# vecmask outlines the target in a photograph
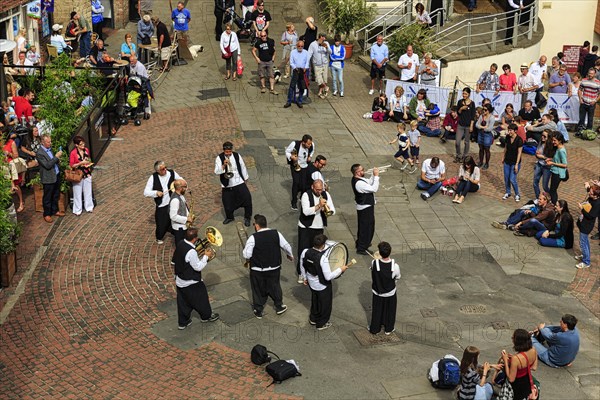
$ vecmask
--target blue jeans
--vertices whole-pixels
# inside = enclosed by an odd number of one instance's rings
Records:
[[[514,225],[519,222],[524,218],[526,210],[517,210],[517,212],[513,215],[508,217],[507,221],[506,219],[506,224],[509,225]]]
[[[541,192],[540,190],[539,183],[540,179],[542,179],[542,187],[545,192],[550,192],[549,184],[551,175],[550,168],[546,166],[543,166],[538,163],[537,162],[534,166],[533,187],[536,199],[538,198]]]
[[[520,169],[520,163],[518,167],[516,174],[514,170],[514,165],[511,165],[504,163],[504,175],[505,189],[505,193],[511,194],[511,184],[513,188],[516,196],[520,195],[517,179],[518,172]]]
[[[579,240],[581,252],[582,254],[582,262],[587,265],[590,265],[590,245],[589,238],[588,234],[580,232],[580,236]]]
[[[459,183],[456,192],[457,195],[466,197],[469,192],[473,193],[478,191],[479,187],[479,185],[472,184],[470,181],[466,180],[459,180]]]
[[[296,102],[298,104],[302,104],[302,99],[305,87],[304,74],[303,70],[299,69],[293,70],[289,88],[288,93],[288,97],[287,102],[290,103]],[[296,88],[298,88],[298,96],[296,96]]]
[[[469,0],[468,4],[468,8],[475,8],[476,6],[476,0]]]
[[[431,197],[441,188],[442,184],[442,182],[438,182],[434,184],[429,183],[420,179],[417,183],[417,188],[421,190],[426,190],[429,195],[429,197]]]
[[[543,238],[542,236],[546,229],[538,231],[538,232],[535,237],[536,237],[541,245],[545,247],[553,247],[564,248],[564,245],[558,243],[558,239],[554,238]]]
[[[331,71],[333,84],[333,88],[334,92],[338,91],[338,81],[339,83],[339,91],[340,93],[344,92],[343,72],[343,68],[338,68],[330,67]]]
[[[519,228],[519,230],[534,229],[539,231],[540,230],[544,230],[548,229],[544,226],[544,224],[534,218],[532,218],[522,224]]]
[[[81,35],[79,44],[80,48],[79,49],[80,57],[85,57],[89,55],[91,48],[91,32],[87,32]]]
[[[428,137],[439,137],[441,134],[441,130],[439,129],[432,130],[426,126],[419,126],[418,129],[420,132],[424,134]]]
[[[546,364],[547,365],[554,368],[558,368],[560,367],[555,365],[549,360],[548,353],[548,348],[543,345],[543,344],[539,342],[535,336],[532,336],[532,343],[538,355],[539,360]]]

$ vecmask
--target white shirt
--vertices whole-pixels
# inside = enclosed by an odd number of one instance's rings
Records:
[[[242,254],[245,259],[249,259],[252,257],[253,251],[255,244],[255,239],[253,234],[248,239],[244,248]],[[291,245],[287,241],[280,232],[278,232],[279,238],[279,247],[289,256],[293,257]],[[251,269],[258,271],[267,271],[274,270],[280,268],[280,266],[272,266],[263,268],[251,267]],[[263,228],[257,231],[258,232],[272,230],[269,228]]]
[[[201,259],[199,258],[194,244],[185,239],[184,240],[186,243],[195,247],[187,252],[185,257],[185,261],[190,264],[192,268],[196,271],[200,272],[207,266],[208,258],[205,254]],[[184,280],[176,276],[176,287],[184,288],[199,282],[194,280]]]
[[[318,291],[325,290],[326,286],[320,283],[318,276],[314,276],[309,273],[304,269],[303,264],[304,258],[308,249],[305,249],[302,253],[300,259],[300,268],[302,277],[307,280],[309,285],[311,289]],[[330,281],[338,277],[343,273],[340,267],[331,272],[329,261],[327,257],[323,255],[320,260],[320,266],[322,270],[325,280]],[[326,246],[324,250],[328,249]]]
[[[187,215],[189,214],[189,210],[186,203],[186,215],[184,216],[178,215],[179,205],[179,199],[174,199],[170,202],[169,209],[169,214],[171,221],[171,225],[173,230],[178,230],[181,228],[185,230],[187,221]],[[185,197],[181,196],[185,204],[186,202]]]
[[[385,263],[392,262],[392,279],[399,280],[401,276],[399,265],[392,259],[388,258],[380,260]],[[396,292],[396,286],[392,291],[385,293],[378,293],[372,289],[372,293],[380,297],[389,297],[393,296]],[[378,260],[373,260],[370,269],[376,268],[379,272],[379,267]]]
[[[518,9],[521,7],[523,7],[523,0],[508,0],[508,2],[509,6],[513,9]]]
[[[355,185],[356,191],[360,193],[374,193],[378,191],[379,183],[379,176],[373,176],[368,180],[365,178],[359,178]],[[356,204],[356,210],[363,210],[372,206],[367,204],[363,205]]]
[[[413,79],[415,75],[416,69],[419,65],[419,56],[414,53],[410,57],[405,53],[400,57],[398,62],[398,66],[407,66],[411,61],[412,63],[411,68],[407,68],[401,69],[401,73],[400,80],[405,81]]]
[[[159,175],[159,181],[161,185],[163,194],[162,200],[158,207],[164,207],[169,205],[170,199],[170,195],[169,188],[167,187],[170,177],[170,173],[167,169],[167,173],[163,176]],[[145,197],[154,198],[158,197],[156,190],[153,190],[154,180],[153,174],[151,175],[148,180],[143,193]],[[174,180],[182,179],[174,170]]]
[[[222,189],[226,187],[231,188],[239,185],[245,182],[245,181],[240,174],[240,169],[244,177],[248,178],[248,173],[244,162],[242,156],[238,154],[239,156],[240,165],[238,168],[235,158],[233,154],[228,158],[229,162],[229,172],[233,173],[233,177],[228,181],[228,186],[224,186],[221,184]],[[223,169],[223,166],[219,157],[217,156],[215,160],[215,165],[214,174],[219,175],[225,173],[225,169]]]
[[[312,145],[312,152],[309,153],[309,149],[304,148],[301,143],[298,153],[298,164],[303,168],[307,168],[308,164],[307,160],[308,156],[313,156],[315,149],[315,144],[313,140]],[[291,154],[295,147],[295,141],[292,141],[290,145],[286,149],[286,157],[289,162],[291,159]]]
[[[321,180],[325,185],[325,180],[320,170],[316,170],[311,174],[311,178],[313,182],[317,180]]]
[[[529,73],[526,75],[521,74],[518,78],[518,88],[521,89],[528,89],[533,87],[536,85],[535,82],[534,77]]]
[[[315,229],[324,229],[323,220],[321,214],[321,208],[316,212],[316,207],[320,201],[320,197],[315,196],[311,191],[311,195],[313,196],[313,200],[315,205],[311,207],[309,200],[309,194],[306,192],[302,194],[301,199],[301,203],[302,211],[304,215],[308,216],[315,215],[314,219],[312,223],[308,228]],[[327,204],[332,212],[335,214],[335,209],[332,198],[331,194],[327,192]],[[298,220],[298,227],[303,228],[307,228]]]
[[[131,77],[135,76],[142,77],[148,79],[149,77],[146,67],[139,61],[137,61],[134,67],[130,65],[130,70],[129,74]]]
[[[424,172],[427,179],[439,179],[445,172],[445,166],[444,162],[440,160],[439,164],[436,168],[432,168],[431,165],[431,159],[428,159],[423,162],[422,167],[422,172]]]
[[[528,75],[532,76],[535,84],[539,87],[543,86],[542,85],[542,78],[543,74],[547,72],[547,65],[541,66],[538,61],[537,61],[530,66]]]
[[[27,75],[34,75],[36,70],[33,68],[23,68],[23,66],[27,67],[28,66],[33,66],[33,63],[29,60],[26,57],[23,61],[19,60],[14,64],[21,67],[16,68],[19,69],[21,69],[22,68]]]

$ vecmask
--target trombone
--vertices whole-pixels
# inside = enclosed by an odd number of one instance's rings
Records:
[[[383,173],[387,171],[387,169],[389,169],[391,168],[391,164],[388,164],[377,168],[379,171],[379,173]],[[365,171],[366,174],[373,174],[374,167]]]
[[[221,234],[214,226],[210,226],[205,229],[205,239],[198,238],[195,248],[200,258],[205,255],[206,251],[210,249],[210,256],[208,256],[208,261],[214,260],[216,253],[213,246],[220,247],[223,243],[223,239]]]

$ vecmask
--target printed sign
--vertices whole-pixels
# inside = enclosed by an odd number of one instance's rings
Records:
[[[577,73],[580,50],[582,46],[580,45],[563,45],[563,52],[564,56],[562,60],[567,67],[567,72],[570,74]]]
[[[39,0],[35,0],[27,4],[27,15],[29,18],[36,19],[40,19],[41,17],[41,1]]]

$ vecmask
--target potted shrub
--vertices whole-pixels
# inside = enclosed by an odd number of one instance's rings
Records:
[[[3,160],[0,164],[0,284],[5,287],[10,285],[11,280],[17,269],[17,265],[16,250],[20,233],[20,226],[17,221],[13,200],[13,195],[11,189],[11,180],[4,174],[8,167]]]
[[[434,30],[415,23],[412,23],[398,30],[395,34],[391,36],[387,43],[388,45],[390,54],[394,54],[399,55],[404,54],[408,45],[412,45],[414,53],[418,55],[420,59],[426,52],[431,52],[434,59],[439,46],[433,43],[433,41],[435,34]]]
[[[346,49],[346,59],[350,58],[353,53],[353,42],[356,38],[355,31],[365,25],[372,21],[376,13],[376,7],[373,5],[367,5],[366,0],[322,0],[321,5],[321,19],[331,33],[342,35]]]

